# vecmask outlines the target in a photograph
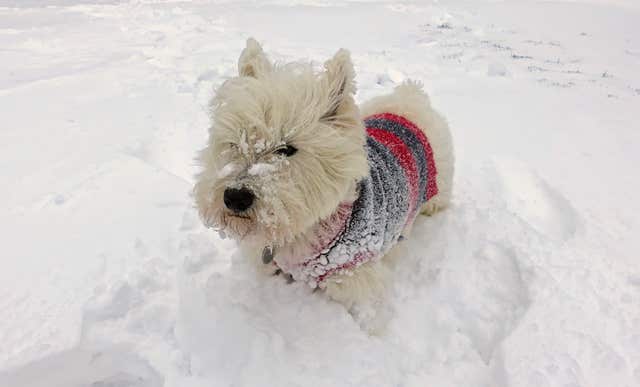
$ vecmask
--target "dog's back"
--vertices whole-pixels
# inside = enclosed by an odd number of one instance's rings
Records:
[[[454,164],[453,149],[451,135],[447,124],[443,117],[432,108],[428,97],[418,83],[408,82],[395,89],[393,93],[371,99],[361,106],[361,113],[365,119],[365,126],[376,128],[387,126],[392,129],[394,135],[400,135],[410,148],[419,164],[422,160],[428,161],[432,158],[432,172],[426,171],[427,177],[424,181],[428,184],[424,189],[420,185],[420,189],[425,195],[426,199],[422,207],[421,212],[429,215],[447,205],[450,200],[453,180]],[[406,134],[411,132],[411,126],[419,128],[426,138],[428,147],[425,147],[426,151],[431,153],[422,158],[418,148],[410,144],[419,139],[413,139]],[[405,126],[409,131],[399,129],[398,126]],[[379,119],[384,119],[387,123],[381,123]],[[370,138],[372,132],[367,129]],[[429,176],[436,179],[430,180]]]

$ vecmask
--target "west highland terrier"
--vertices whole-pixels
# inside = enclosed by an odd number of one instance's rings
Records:
[[[380,297],[385,288],[389,260],[399,242],[408,235],[418,213],[430,215],[447,205],[451,196],[454,159],[450,132],[445,121],[431,106],[419,83],[409,81],[397,87],[391,94],[375,98],[358,107],[355,102],[355,74],[349,52],[342,49],[324,64],[324,71],[317,74],[309,64],[272,64],[256,40],[249,39],[239,59],[238,76],[225,81],[211,102],[212,123],[209,141],[198,157],[204,170],[198,175],[194,191],[199,212],[204,223],[237,239],[244,253],[272,272],[286,274],[290,280],[305,282],[314,288],[324,289],[329,296],[347,306]]]

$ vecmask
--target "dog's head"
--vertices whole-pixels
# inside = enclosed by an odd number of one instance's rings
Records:
[[[354,72],[349,53],[342,49],[324,64],[324,71],[316,74],[309,64],[294,64],[274,65],[269,61],[256,41],[250,38],[239,59],[239,75],[226,81],[217,91],[211,105],[212,123],[208,144],[201,152],[199,158],[203,170],[198,176],[194,192],[200,215],[206,225],[223,230],[235,238],[253,237],[264,243],[282,244],[303,233],[318,221],[331,215],[341,202],[352,194],[357,181],[369,172],[364,148],[365,134],[361,118],[353,97],[355,92]]]

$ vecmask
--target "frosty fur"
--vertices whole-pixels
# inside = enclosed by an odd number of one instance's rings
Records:
[[[260,262],[261,250],[266,246],[278,246],[301,251],[311,242],[314,226],[331,215],[342,202],[353,201],[356,196],[356,183],[368,174],[363,117],[380,112],[394,113],[409,119],[424,131],[432,147],[437,171],[438,194],[422,206],[421,213],[429,215],[446,206],[450,199],[453,174],[453,153],[450,133],[444,119],[430,107],[429,100],[417,82],[410,81],[396,88],[393,93],[367,101],[359,110],[354,100],[356,89],[354,80],[355,74],[348,51],[341,49],[324,64],[324,71],[317,74],[309,63],[272,64],[256,41],[250,38],[240,57],[238,65],[239,75],[226,81],[218,90],[211,104],[212,124],[208,143],[198,157],[203,170],[197,177],[194,194],[201,218],[206,225],[222,231],[238,240],[245,255]],[[355,302],[378,299],[383,296],[391,260],[386,257],[382,260],[369,262],[357,268],[351,275],[333,276],[327,283],[326,294],[349,307]],[[255,193],[256,199],[253,207],[238,216],[226,208],[223,201],[224,189],[246,187]],[[293,157],[287,158],[273,152],[286,144],[294,144],[298,151]],[[394,248],[386,255],[398,255],[398,249]],[[267,269],[272,266],[256,263]]]

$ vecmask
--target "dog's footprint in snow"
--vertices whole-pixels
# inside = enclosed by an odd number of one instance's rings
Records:
[[[447,301],[453,305],[460,324],[459,331],[468,337],[476,351],[486,363],[489,363],[503,339],[509,335],[529,306],[529,297],[526,281],[530,273],[520,265],[516,251],[505,245],[495,244],[488,244],[471,253],[468,257],[464,270],[455,264],[450,268],[445,268],[446,272],[439,284],[448,296]],[[461,285],[461,281],[467,281],[465,285]]]
[[[579,227],[580,221],[579,217],[572,205],[563,195],[521,162],[514,160],[501,160],[494,160],[494,165],[503,186],[504,200],[508,209],[541,234],[555,241],[565,241],[573,237]]]

